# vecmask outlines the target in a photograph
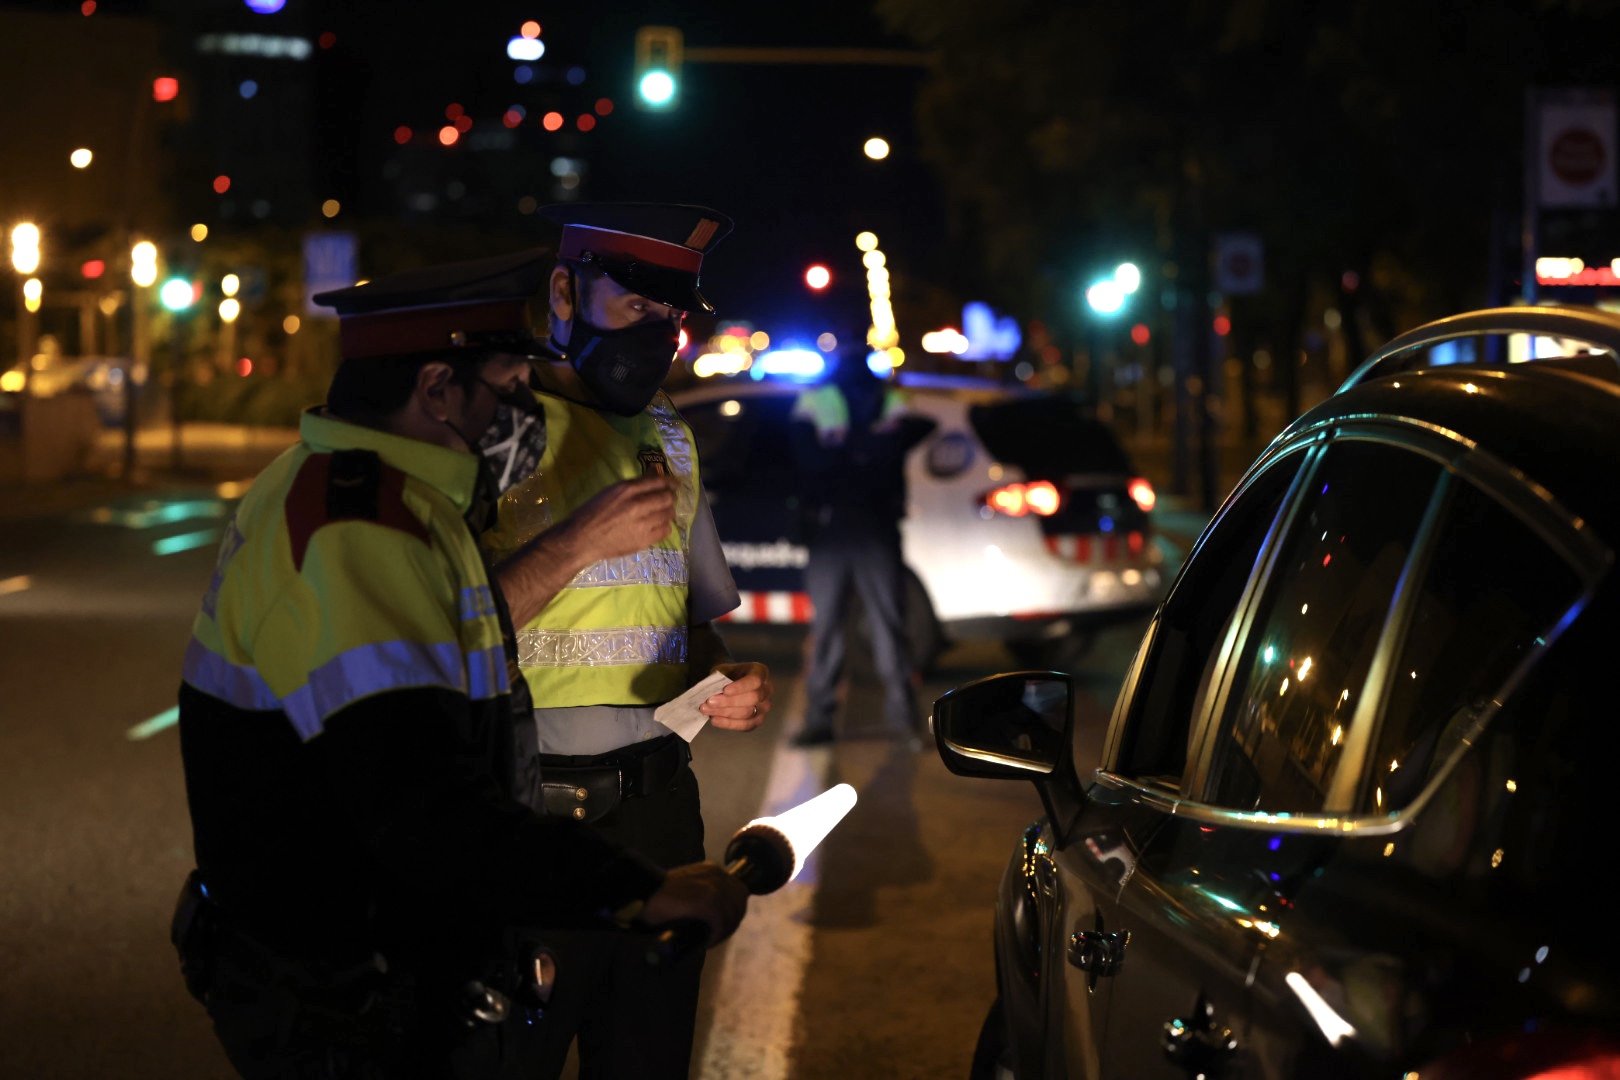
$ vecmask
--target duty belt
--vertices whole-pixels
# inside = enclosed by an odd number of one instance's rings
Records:
[[[552,815],[567,816],[580,821],[597,821],[624,800],[649,796],[666,790],[692,759],[688,743],[677,735],[672,734],[599,755],[539,755],[543,812]]]

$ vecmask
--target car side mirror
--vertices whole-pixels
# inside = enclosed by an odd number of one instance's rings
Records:
[[[969,683],[944,694],[934,703],[933,718],[937,749],[949,772],[964,776],[1036,780],[1053,775],[1069,752],[1074,694],[1072,676],[1051,671],[1024,671],[995,675]]]

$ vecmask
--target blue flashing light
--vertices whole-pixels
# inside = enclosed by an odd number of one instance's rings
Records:
[[[871,352],[866,359],[866,364],[872,373],[880,377],[887,377],[893,370],[892,356],[885,350]]]
[[[510,38],[506,46],[507,56],[512,60],[525,63],[537,61],[542,57],[545,51],[545,44],[538,38],[527,38],[520,36],[515,36]]]
[[[1280,850],[1282,843],[1282,836],[1273,836],[1268,842],[1267,846],[1269,850],[1274,852]]]
[[[513,75],[515,82],[521,85],[527,85],[533,80],[535,72],[533,68],[527,65],[520,65],[514,69]]]
[[[1113,532],[1116,524],[1113,518],[1105,515],[1099,518],[1099,530],[1104,533],[1109,533]]]
[[[286,0],[244,0],[246,6],[256,13],[265,15],[274,14],[282,10],[285,6]]]
[[[826,361],[818,350],[793,347],[770,350],[756,357],[753,369],[757,373],[756,378],[768,375],[804,381],[812,381],[822,376],[826,368]]]

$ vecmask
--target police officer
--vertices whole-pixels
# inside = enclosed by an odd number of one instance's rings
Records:
[[[536,398],[545,414],[549,442],[538,467],[501,500],[500,524],[485,537],[518,624],[518,659],[536,702],[534,724],[547,813],[578,813],[604,833],[668,867],[703,858],[703,822],[688,742],[654,719],[655,710],[715,671],[733,680],[699,705],[709,725],[739,731],[757,727],[771,707],[770,672],[760,663],[733,663],[710,623],[739,602],[702,490],[692,433],[659,388],[674,361],[683,313],[714,310],[697,288],[701,260],[732,227],[728,218],[707,208],[665,204],[574,204],[541,211],[563,227],[548,289],[553,362],[538,366]],[[697,953],[669,968],[648,969],[643,951],[622,939],[588,933],[551,938],[566,976],[559,981],[545,1033],[551,1070],[560,1069],[577,1034],[582,1075],[648,1078],[687,1075],[703,954]],[[578,558],[563,564],[533,558],[528,547],[571,521],[592,499],[654,499],[673,516],[651,522],[638,550],[610,558]],[[574,787],[590,792],[584,805],[569,800]]]
[[[927,418],[907,416],[904,396],[870,370],[864,336],[850,324],[841,338],[831,380],[801,392],[793,410],[790,439],[802,485],[800,493],[808,557],[804,577],[813,612],[810,639],[810,662],[806,677],[807,714],[793,744],[806,748],[831,742],[847,650],[846,623],[850,594],[860,597],[877,672],[883,684],[885,720],[891,731],[920,748],[925,731],[915,694],[916,679],[907,646],[904,609],[905,585],[899,525],[905,511],[904,455],[934,427]]]
[[[514,759],[514,716],[531,723],[527,685],[517,676],[511,623],[474,538],[489,521],[499,492],[475,447],[504,415],[509,456],[537,456],[544,426],[512,421],[535,410],[524,383],[535,347],[525,303],[544,283],[551,260],[534,251],[398,276],[316,297],[339,312],[343,358],[324,407],[303,415],[300,442],[259,475],[229,527],[185,657],[179,726],[198,868],[183,890],[173,929],[189,988],[206,1004],[230,1061],[245,1077],[533,1076],[533,1036],[551,972],[534,926],[608,926],[701,917],[717,942],[734,928],[746,903],[742,887],[712,863],[665,870],[603,839],[571,817],[540,817],[524,805],[540,780]],[[598,505],[585,505],[561,539],[596,560],[627,556],[640,542]]]

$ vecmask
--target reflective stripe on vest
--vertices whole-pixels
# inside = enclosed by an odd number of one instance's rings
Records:
[[[647,548],[629,555],[597,562],[579,573],[567,584],[570,589],[630,584],[687,586],[688,582],[687,558],[684,551],[664,548]]]
[[[646,627],[618,627],[595,630],[556,630],[530,627],[518,632],[517,641],[520,666],[525,669],[670,664],[684,664],[687,658],[687,628]]]

